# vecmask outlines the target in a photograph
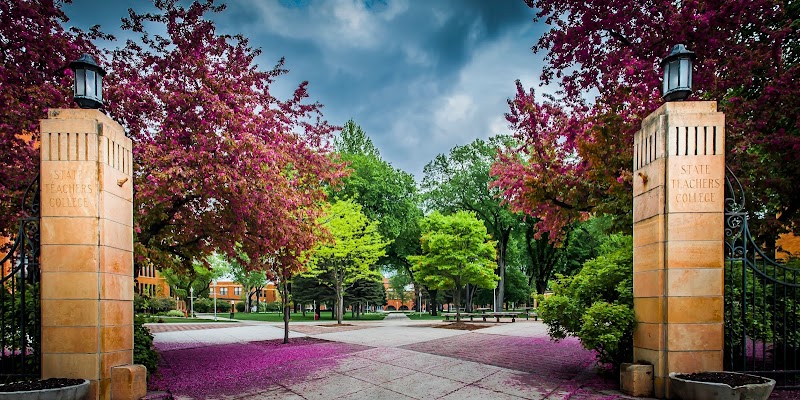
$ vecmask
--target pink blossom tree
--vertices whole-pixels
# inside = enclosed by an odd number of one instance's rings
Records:
[[[139,36],[138,40],[131,40],[123,47],[110,52],[107,100],[109,113],[125,126],[134,143],[136,262],[180,269],[216,250],[237,258],[236,243],[248,257],[244,262],[254,269],[265,269],[264,259],[287,253],[298,254],[313,246],[316,237],[313,227],[320,211],[319,203],[326,197],[322,186],[337,180],[341,170],[327,151],[326,144],[334,127],[322,120],[320,104],[307,102],[307,82],[302,83],[288,100],[279,100],[270,91],[273,82],[286,73],[282,60],[272,69],[262,72],[254,62],[261,50],[251,48],[245,37],[218,34],[214,24],[206,14],[220,12],[225,8],[210,1],[193,3],[185,8],[171,0],[155,1],[158,13],[139,14],[131,10],[122,27]],[[159,26],[163,27],[166,36],[149,34]]]
[[[38,154],[39,120],[46,117],[47,108],[68,107],[71,101],[71,78],[63,73],[68,63],[76,59],[83,52],[97,53],[91,39],[103,36],[95,29],[87,33],[76,29],[66,30],[62,25],[69,20],[60,7],[67,1],[29,1],[16,0],[0,2],[0,217],[0,236],[11,236],[15,231],[22,192],[39,172]]]
[[[727,118],[728,163],[750,189],[754,206],[768,218],[762,228],[800,230],[800,197],[795,193],[800,181],[800,171],[793,167],[800,159],[800,100],[799,71],[800,44],[797,22],[800,11],[795,3],[775,0],[749,0],[616,2],[607,0],[573,0],[561,1],[525,0],[530,7],[538,9],[537,19],[551,26],[532,49],[545,54],[546,64],[540,77],[544,83],[559,83],[564,91],[546,102],[519,86],[507,117],[521,146],[504,153],[494,169],[498,185],[515,208],[541,217],[540,229],[554,233],[585,212],[603,212],[618,216],[618,224],[630,226],[631,138],[644,117],[661,105],[660,92],[661,69],[658,64],[674,44],[682,43],[698,54],[694,75],[695,99],[716,100]],[[586,102],[587,93],[598,93],[597,100]]]

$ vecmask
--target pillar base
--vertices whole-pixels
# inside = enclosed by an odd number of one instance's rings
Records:
[[[653,365],[647,364],[623,363],[620,368],[620,388],[622,392],[628,395],[636,397],[651,397],[653,394]]]
[[[115,367],[111,368],[111,400],[137,400],[143,397],[147,394],[147,388],[146,377],[147,371],[144,365],[135,364]]]

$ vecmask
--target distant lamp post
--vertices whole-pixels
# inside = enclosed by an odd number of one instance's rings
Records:
[[[213,283],[213,291],[214,297],[213,301],[214,311],[214,321],[217,321],[217,283],[215,280]]]
[[[103,107],[102,85],[102,81],[106,73],[96,62],[92,56],[88,54],[82,54],[78,59],[70,63],[69,67],[73,70],[75,79],[74,90],[74,100],[81,108],[88,109],[97,109]]]
[[[696,57],[695,53],[686,49],[682,43],[674,46],[670,54],[661,61],[661,66],[663,70],[663,98],[665,102],[685,100],[692,92],[692,70],[693,62]]]
[[[194,291],[192,286],[190,286],[190,318],[193,318],[194,316],[193,305],[194,295]]]

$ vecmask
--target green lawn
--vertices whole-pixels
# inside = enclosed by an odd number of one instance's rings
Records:
[[[172,317],[160,316],[150,316],[146,318],[145,322],[150,323],[211,323],[216,322],[212,319],[190,318]],[[228,322],[230,321],[224,320],[217,321],[218,322]]]
[[[237,313],[233,316],[235,320],[250,320],[272,322],[283,322],[283,317],[282,313],[276,312],[270,312],[268,313]],[[362,314],[359,319],[352,318],[350,313],[346,313],[343,320],[361,321],[380,320],[384,319],[385,315],[384,313],[374,313]],[[310,312],[307,312],[304,318],[302,313],[295,313],[291,314],[291,321],[299,322],[308,321],[314,321],[314,314]],[[320,321],[336,321],[331,317],[331,313],[327,311],[322,311]]]
[[[441,315],[441,311],[438,316],[433,316],[426,312],[424,312],[420,315],[419,313],[408,313],[406,314],[410,319],[415,320],[442,320],[445,318]]]

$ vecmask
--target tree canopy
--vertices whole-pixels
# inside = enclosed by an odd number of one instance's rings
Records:
[[[695,99],[717,100],[726,117],[727,163],[752,191],[754,207],[771,222],[762,226],[799,231],[800,196],[796,195],[800,174],[797,168],[800,143],[800,121],[793,117],[800,111],[798,51],[800,44],[796,22],[800,9],[796,3],[772,0],[684,1],[660,0],[642,3],[627,3],[604,0],[572,0],[562,1],[526,0],[529,6],[538,10],[537,19],[551,26],[533,47],[534,51],[544,53],[546,65],[541,75],[543,84],[559,84],[564,90],[556,97],[538,96],[518,83],[515,97],[509,101],[510,111],[506,116],[521,146],[507,150],[493,171],[499,176],[497,182],[514,208],[540,218],[540,230],[550,232],[553,240],[564,238],[561,228],[591,213],[604,213],[615,216],[617,230],[629,230],[633,132],[639,129],[642,119],[661,104],[659,63],[675,44],[682,43],[697,54],[694,77]],[[593,102],[586,102],[586,92],[599,94]]]
[[[492,180],[490,170],[499,149],[511,146],[511,137],[495,136],[486,141],[478,139],[467,145],[453,147],[448,155],[440,154],[425,166],[422,186],[426,206],[430,209],[448,213],[464,210],[472,212],[483,221],[489,232],[496,241],[498,254],[497,259],[496,272],[500,279],[497,289],[497,306],[502,308],[505,286],[505,275],[508,247],[512,229],[517,223],[518,218],[498,195],[500,191],[490,187]]]
[[[460,211],[450,215],[444,215],[435,211],[420,222],[422,234],[421,239],[422,255],[408,257],[413,264],[412,268],[418,279],[430,288],[453,291],[456,308],[460,306],[461,291],[468,284],[486,288],[493,288],[500,279],[494,272],[496,264],[496,242],[492,241],[483,223],[472,212]]]
[[[207,13],[221,12],[224,8],[210,2],[196,2],[185,8],[172,1],[156,1],[157,13],[138,14],[132,11],[122,26],[138,38],[111,52],[107,109],[114,118],[124,125],[134,142],[134,159],[136,253],[137,261],[181,268],[209,253],[218,250],[236,258],[236,243],[249,256],[254,268],[261,268],[261,257],[300,253],[311,248],[316,240],[314,225],[320,210],[318,204],[325,196],[323,184],[342,176],[339,168],[322,147],[334,128],[321,119],[320,104],[307,102],[306,81],[299,85],[290,99],[283,101],[275,98],[269,90],[273,82],[286,73],[281,59],[272,70],[263,71],[254,63],[261,50],[251,48],[245,37],[218,34]],[[161,25],[168,35],[150,35],[154,25]],[[282,262],[296,263],[297,257],[286,257]]]
[[[417,221],[422,215],[418,205],[417,186],[412,175],[394,167],[382,159],[379,152],[367,134],[353,120],[349,120],[335,138],[334,149],[348,166],[349,175],[341,180],[340,184],[332,188],[331,197],[335,199],[349,199],[361,205],[364,213],[369,219],[380,221],[379,232],[385,238],[391,241],[386,250],[386,254],[380,263],[391,269],[408,269],[406,256],[417,253],[419,245],[419,232]]]
[[[305,274],[309,276],[332,280],[332,285],[336,293],[337,321],[341,325],[343,314],[343,299],[348,285],[362,279],[375,279],[380,277],[373,267],[380,258],[385,255],[385,248],[389,243],[378,232],[378,222],[369,220],[364,214],[360,205],[349,200],[339,200],[325,207],[325,215],[320,218],[320,224],[331,233],[330,240],[318,243],[311,253],[309,261],[310,268]]]
[[[280,59],[273,68],[264,70],[255,63],[262,50],[253,48],[243,36],[218,34],[211,14],[222,13],[225,7],[210,0],[196,1],[184,6],[173,0],[155,0],[155,12],[141,14],[132,9],[121,24],[128,40],[98,52],[92,40],[113,39],[94,28],[88,33],[62,27],[67,21],[60,1],[33,2],[14,0],[0,4],[0,39],[3,49],[0,59],[0,152],[0,210],[5,217],[0,223],[0,233],[8,234],[16,215],[16,196],[37,170],[38,119],[45,117],[46,108],[70,106],[71,77],[66,65],[84,52],[92,53],[108,72],[105,83],[105,112],[122,124],[133,142],[135,196],[134,200],[135,264],[153,264],[161,268],[190,271],[193,263],[218,250],[234,258],[237,242],[250,257],[252,268],[260,268],[261,256],[281,256],[296,269],[302,268],[294,255],[312,248],[317,238],[315,226],[325,188],[345,173],[326,148],[334,128],[322,118],[321,105],[308,100],[307,82],[301,83],[287,99],[277,99],[270,87],[288,72]]]
[[[66,30],[63,25],[69,20],[62,10],[63,1],[27,1],[15,0],[0,3],[0,109],[0,217],[0,237],[13,235],[20,212],[19,208],[22,192],[39,172],[38,142],[39,136],[39,119],[45,118],[48,108],[69,107],[72,100],[72,79],[66,66],[84,52],[98,54],[92,40],[104,36],[100,34],[96,26],[88,33],[75,29]]]

